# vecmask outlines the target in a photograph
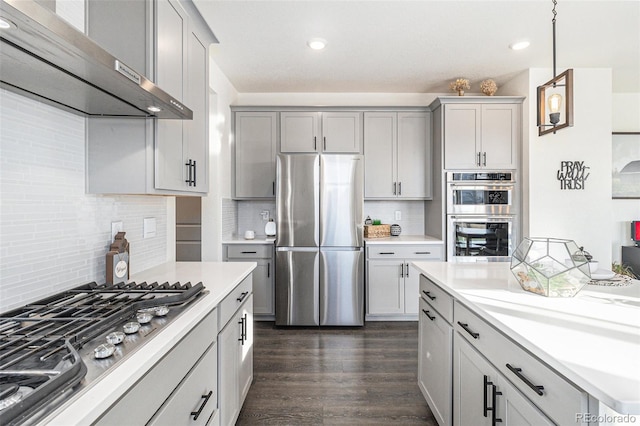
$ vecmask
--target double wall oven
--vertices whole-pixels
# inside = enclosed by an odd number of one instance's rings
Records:
[[[509,261],[517,240],[518,201],[514,171],[493,171],[491,172],[447,172],[447,253],[449,261]]]

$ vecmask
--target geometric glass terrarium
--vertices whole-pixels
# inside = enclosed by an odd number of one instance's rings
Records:
[[[530,238],[526,237],[518,246],[512,256],[511,265],[511,270],[520,285],[524,290],[549,297],[573,297],[591,280],[588,261],[584,251],[572,240],[549,238]]]

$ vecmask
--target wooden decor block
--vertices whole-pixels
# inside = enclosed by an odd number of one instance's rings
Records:
[[[387,225],[364,225],[364,238],[375,238],[390,237],[390,225],[386,224]]]

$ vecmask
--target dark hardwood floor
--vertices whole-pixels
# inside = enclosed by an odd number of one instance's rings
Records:
[[[274,424],[298,425],[307,424],[325,425],[354,424],[374,424],[379,425],[404,424],[437,425],[417,385],[418,322],[368,322],[365,327],[351,328],[276,328],[273,322],[255,322],[254,380],[239,417],[237,425]]]

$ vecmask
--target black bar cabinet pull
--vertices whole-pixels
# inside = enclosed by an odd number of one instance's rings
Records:
[[[267,278],[270,278],[270,263],[271,262],[267,263]]]
[[[325,152],[327,148],[326,141],[326,137],[323,137],[323,149]]]
[[[317,150],[317,141],[315,135],[313,139],[314,141],[314,150]]]
[[[206,395],[202,395],[201,398],[204,399],[201,406],[200,407],[197,411],[193,412],[190,413],[190,415],[194,416],[193,419],[194,421],[198,419],[198,418],[202,412],[205,406],[208,402],[213,393],[213,391],[208,391],[210,392]]]
[[[276,196],[275,195],[275,181],[273,181],[272,184],[272,195]]]
[[[396,195],[396,190],[397,184],[395,181],[393,184],[393,195]]]
[[[188,184],[188,186],[191,186],[192,176],[192,161],[190,158],[187,163],[185,163],[186,168],[187,166],[187,178],[184,182]]]
[[[431,252],[425,251],[421,252],[415,252],[415,254],[420,255],[427,255],[431,254]]]
[[[197,173],[197,169],[196,160],[193,160],[193,164],[192,162],[193,168],[192,183],[195,188],[197,185],[196,179]]]
[[[436,296],[432,296],[430,293],[430,292],[423,290],[423,293],[431,300],[435,300],[436,298]]]
[[[507,362],[506,367],[511,371],[521,380],[529,387],[540,396],[544,396],[544,386],[538,385],[533,384],[528,378],[521,373],[523,369],[514,367]]]
[[[401,277],[404,277],[404,263],[402,263],[401,266]]]
[[[488,376],[484,374],[484,378],[483,403],[483,413],[484,417],[487,417],[488,413],[488,412],[493,410],[493,408],[488,406],[488,400],[487,389],[488,387],[493,385],[493,383],[488,380]]]
[[[432,321],[436,320],[435,319],[435,316],[430,316],[429,313],[430,311],[423,309],[422,308],[423,313]]]
[[[393,255],[396,253],[394,252],[379,252],[380,255]]]
[[[244,343],[247,339],[247,314],[243,314],[245,315],[242,317],[240,322],[237,323],[241,325],[241,335],[238,341],[241,341],[241,344],[244,345]]]
[[[498,395],[502,395],[502,392],[497,391],[497,387],[496,386],[492,384],[492,426],[496,426],[497,423],[502,423],[502,419],[497,418],[496,400]]]
[[[486,152],[483,152],[483,166],[486,166],[486,160],[487,156]]]
[[[466,323],[462,323],[459,321],[456,323],[459,325],[468,333],[475,339],[478,339],[479,335],[479,333],[474,332],[470,329],[468,328],[468,324]]]
[[[402,182],[399,182],[398,185],[398,195],[401,195],[402,194],[401,185]]]
[[[409,265],[408,263],[404,265],[406,265],[406,277],[409,277]]]
[[[241,293],[240,297],[237,298],[238,303],[239,302],[242,302],[246,297],[248,294],[248,292],[246,291]]]
[[[255,251],[243,251],[240,253],[245,254],[257,254],[257,252]]]

